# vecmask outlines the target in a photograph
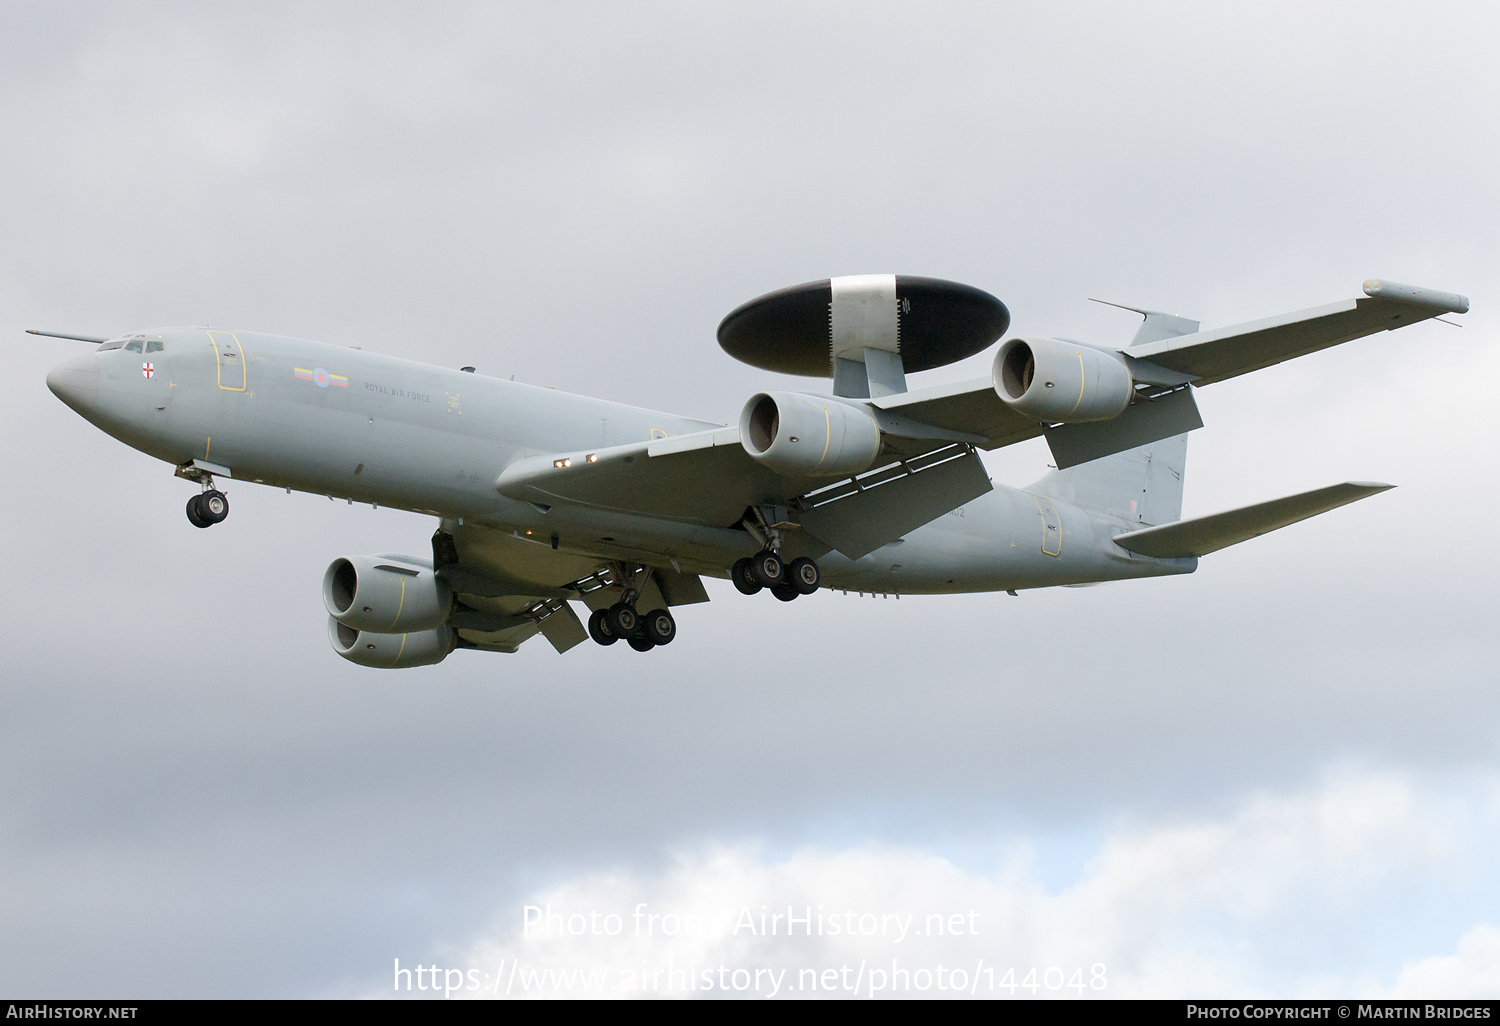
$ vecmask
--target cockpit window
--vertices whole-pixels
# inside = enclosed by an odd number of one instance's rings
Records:
[[[119,349],[125,345],[125,340],[117,339],[106,342],[100,346],[99,351]]]
[[[140,340],[131,340],[125,345],[125,349],[130,352],[141,353],[143,349],[143,342]]]
[[[162,351],[164,348],[162,341],[151,340],[146,343],[145,352],[148,354]]]

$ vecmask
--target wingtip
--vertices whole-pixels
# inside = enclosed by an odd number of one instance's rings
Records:
[[[1383,279],[1371,278],[1363,282],[1363,291],[1367,296],[1414,304],[1457,314],[1468,313],[1470,306],[1468,297],[1427,288],[1402,284]]]
[[[1397,486],[1390,483],[1367,481],[1348,481],[1347,485],[1368,491],[1372,494],[1392,489]]]

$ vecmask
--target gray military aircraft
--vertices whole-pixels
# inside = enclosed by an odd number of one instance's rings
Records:
[[[166,462],[199,488],[186,505],[187,519],[201,529],[223,522],[230,509],[219,480],[244,481],[408,510],[440,518],[429,555],[340,555],[323,575],[330,641],[340,656],[367,667],[407,667],[440,662],[456,648],[508,652],[540,632],[560,653],[588,638],[645,651],[674,640],[674,607],[708,600],[701,576],[727,577],[747,596],[764,590],[787,602],[822,587],[882,595],[1004,591],[1191,573],[1199,557],[1384,490],[1390,485],[1349,482],[1206,517],[1180,521],[1187,432],[1201,425],[1194,389],[1370,334],[1469,309],[1462,296],[1372,279],[1362,297],[1228,328],[1201,331],[1195,321],[1148,310],[1129,345],[1111,346],[1054,338],[1012,336],[997,348],[989,378],[909,390],[906,377],[980,353],[1005,335],[1011,316],[999,299],[970,286],[915,276],[865,275],[825,279],[761,296],[728,314],[718,329],[719,344],[736,358],[771,371],[832,378],[832,395],[770,390],[750,397],[734,425],[715,424],[328,344],[218,328],[166,328],[107,338],[34,331],[99,344],[48,373],[50,391],[105,433]],[[976,452],[1045,436],[1058,468],[1024,490],[992,484]],[[591,610],[585,628],[572,602]]]

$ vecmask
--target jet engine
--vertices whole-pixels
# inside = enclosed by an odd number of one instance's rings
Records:
[[[340,557],[328,567],[323,580],[323,601],[331,617],[352,630],[400,636],[402,632],[429,631],[444,625],[453,606],[453,593],[448,585],[437,578],[431,566],[413,557],[376,555]]]
[[[1054,339],[1014,338],[1008,339],[997,351],[992,372],[994,389],[1003,402],[1032,420],[1048,423],[1074,423],[1105,420],[1118,416],[1128,405],[1135,385],[1122,359],[1107,352]]]
[[[753,396],[744,407],[739,423],[742,445],[751,457],[780,474],[817,477],[839,477],[862,472],[874,464],[882,445],[881,432],[872,414],[861,407],[825,397],[785,392],[768,392]]]
[[[445,624],[434,629],[401,633],[379,633],[357,630],[330,617],[328,624],[330,642],[340,656],[362,666],[377,668],[406,668],[439,663],[455,648],[457,637],[453,629]]]

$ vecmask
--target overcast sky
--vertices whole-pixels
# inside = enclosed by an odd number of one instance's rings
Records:
[[[18,997],[388,995],[394,960],[497,973],[503,960],[622,969],[661,962],[800,969],[869,961],[1106,970],[1109,996],[1500,994],[1500,692],[1496,670],[1500,213],[1500,16],[1491,4],[1322,5],[0,4],[0,318],[11,383],[0,409],[6,668],[0,688],[0,992]],[[21,334],[28,327],[98,334],[197,322],[315,338],[725,422],[767,385],[817,386],[734,363],[713,340],[721,316],[760,292],[831,275],[880,272],[952,277],[1002,297],[1017,332],[1123,342],[1137,321],[1088,297],[1175,312],[1213,327],[1352,297],[1372,275],[1468,294],[1463,329],[1425,323],[1205,389],[1188,459],[1186,516],[1350,479],[1391,480],[1397,490],[1205,559],[1196,575],[1075,590],[883,601],[822,594],[787,607],[710,582],[711,604],[682,609],[679,641],[646,655],[585,645],[561,658],[539,639],[514,656],[459,652],[437,667],[381,673],[344,662],[329,649],[318,586],[339,554],[426,550],[431,519],[235,484],[227,524],[197,532],[181,512],[190,487],[73,414],[44,388],[46,370],[84,347]],[[638,903],[707,917],[788,904],[918,915],[976,910],[979,936],[775,943],[722,929],[672,941],[522,938],[523,905],[628,913]],[[996,479],[1022,485],[1045,471],[1047,449],[1034,441],[988,458]],[[926,375],[934,383],[985,372],[984,357]]]

